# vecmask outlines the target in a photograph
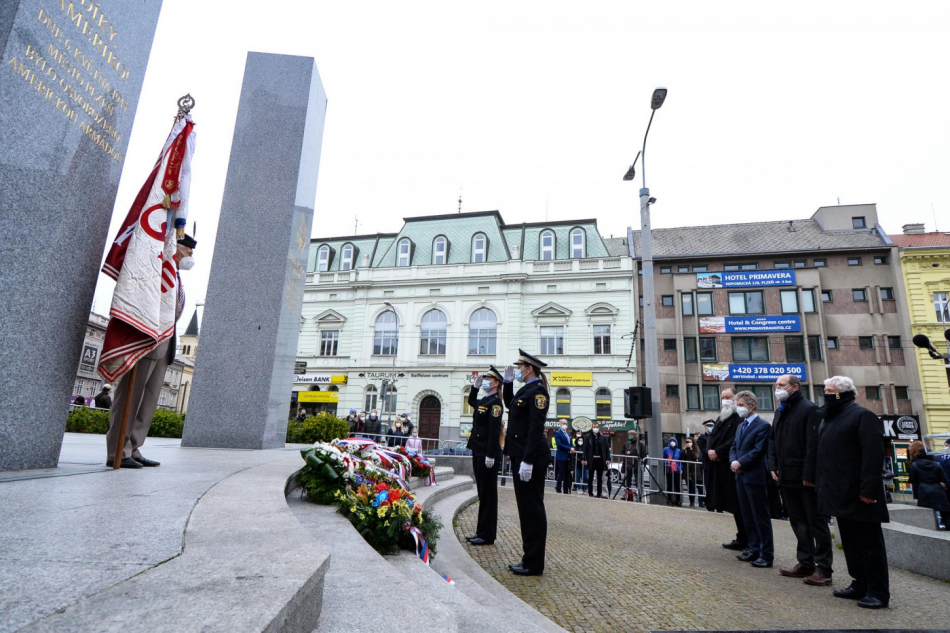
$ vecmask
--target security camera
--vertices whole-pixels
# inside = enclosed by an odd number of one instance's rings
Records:
[[[654,197],[650,197],[648,201],[650,205],[656,203],[657,199]]]

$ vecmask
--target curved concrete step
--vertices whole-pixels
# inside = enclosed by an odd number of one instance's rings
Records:
[[[469,556],[457,538],[453,525],[458,513],[477,498],[474,490],[459,489],[453,494],[441,497],[429,506],[430,511],[440,517],[445,527],[439,540],[439,555],[432,560],[431,568],[423,567],[423,571],[436,573],[430,574],[450,589],[457,589],[456,595],[446,595],[447,591],[443,587],[434,589],[447,601],[458,605],[459,631],[484,631],[485,622],[496,622],[494,630],[544,632],[564,632],[561,628],[509,591],[494,579]],[[455,586],[448,585],[442,578],[443,573],[456,582]],[[399,563],[401,568],[412,571],[408,563]],[[469,622],[478,623],[469,629]],[[414,577],[420,576],[422,572],[415,572]]]
[[[186,525],[182,554],[21,629],[25,631],[88,631],[124,633],[139,627],[158,632],[203,631],[310,631],[316,625],[321,609],[325,575],[330,567],[330,554],[296,518],[283,494],[289,476],[299,467],[299,455],[243,470],[215,484],[196,504]]]

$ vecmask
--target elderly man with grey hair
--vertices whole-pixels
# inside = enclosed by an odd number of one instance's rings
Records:
[[[858,606],[871,609],[887,608],[889,601],[889,581],[885,544],[881,524],[890,521],[886,505],[882,467],[884,457],[883,428],[875,414],[855,402],[856,387],[849,377],[835,376],[825,381],[825,397],[824,418],[820,425],[816,461],[818,507],[821,514],[835,516],[841,538],[849,575],[854,579],[849,588],[833,591],[837,598],[858,600]]]
[[[757,398],[751,391],[739,391],[735,397],[736,411],[743,422],[737,431],[729,456],[732,471],[734,472],[741,511],[747,533],[748,548],[737,558],[759,568],[773,567],[774,545],[767,489],[768,466],[767,455],[771,426],[757,414]]]
[[[792,568],[779,570],[782,576],[803,579],[807,585],[825,586],[832,584],[832,542],[827,518],[819,513],[815,488],[815,463],[814,454],[817,448],[818,407],[802,395],[799,377],[784,374],[776,382],[774,394],[779,406],[773,420],[769,448],[770,476],[778,483],[789,519],[789,523],[797,539],[797,564]]]

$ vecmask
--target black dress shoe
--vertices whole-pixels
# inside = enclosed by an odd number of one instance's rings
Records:
[[[477,535],[473,535],[471,536],[467,536],[464,538],[468,541],[472,541],[474,539],[481,538]]]
[[[127,458],[123,457],[120,463],[121,468],[136,469],[144,468],[142,467],[144,466],[133,458]],[[107,460],[106,465],[109,467],[113,467],[114,463],[114,460]]]
[[[751,562],[759,558],[756,552],[749,550],[744,550],[741,555],[737,555],[737,559],[743,562]]]
[[[138,462],[145,467],[156,467],[160,466],[160,462],[148,459],[141,455],[137,457],[133,457],[134,460]]]
[[[743,551],[746,549],[746,545],[741,543],[736,540],[734,540],[729,543],[722,544],[723,549],[738,551]]]
[[[514,574],[524,576],[539,576],[543,574],[543,571],[539,571],[529,570],[518,564],[519,565],[510,566],[509,565],[510,569]]]
[[[515,567],[516,568],[522,569],[522,565],[520,561],[519,563],[513,564],[509,564],[508,566],[510,570],[514,571]]]
[[[863,599],[866,595],[866,591],[860,589],[852,585],[844,589],[834,590],[833,593],[834,597],[846,599],[859,600]]]
[[[875,597],[870,596],[866,596],[858,602],[858,606],[863,608],[872,609],[880,609],[888,607],[888,602]]]
[[[773,561],[769,560],[760,557],[750,562],[753,567],[762,568],[771,568],[773,565]]]
[[[483,545],[493,545],[493,541],[490,542],[478,537],[469,539],[469,543],[476,546]]]

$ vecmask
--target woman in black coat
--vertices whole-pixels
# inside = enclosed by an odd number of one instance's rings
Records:
[[[942,468],[921,446],[913,456],[909,471],[909,476],[914,498],[918,500],[918,506],[934,509],[936,515],[938,528],[942,530],[947,529],[946,523],[950,513],[950,502],[946,494],[947,485],[946,476]]]

